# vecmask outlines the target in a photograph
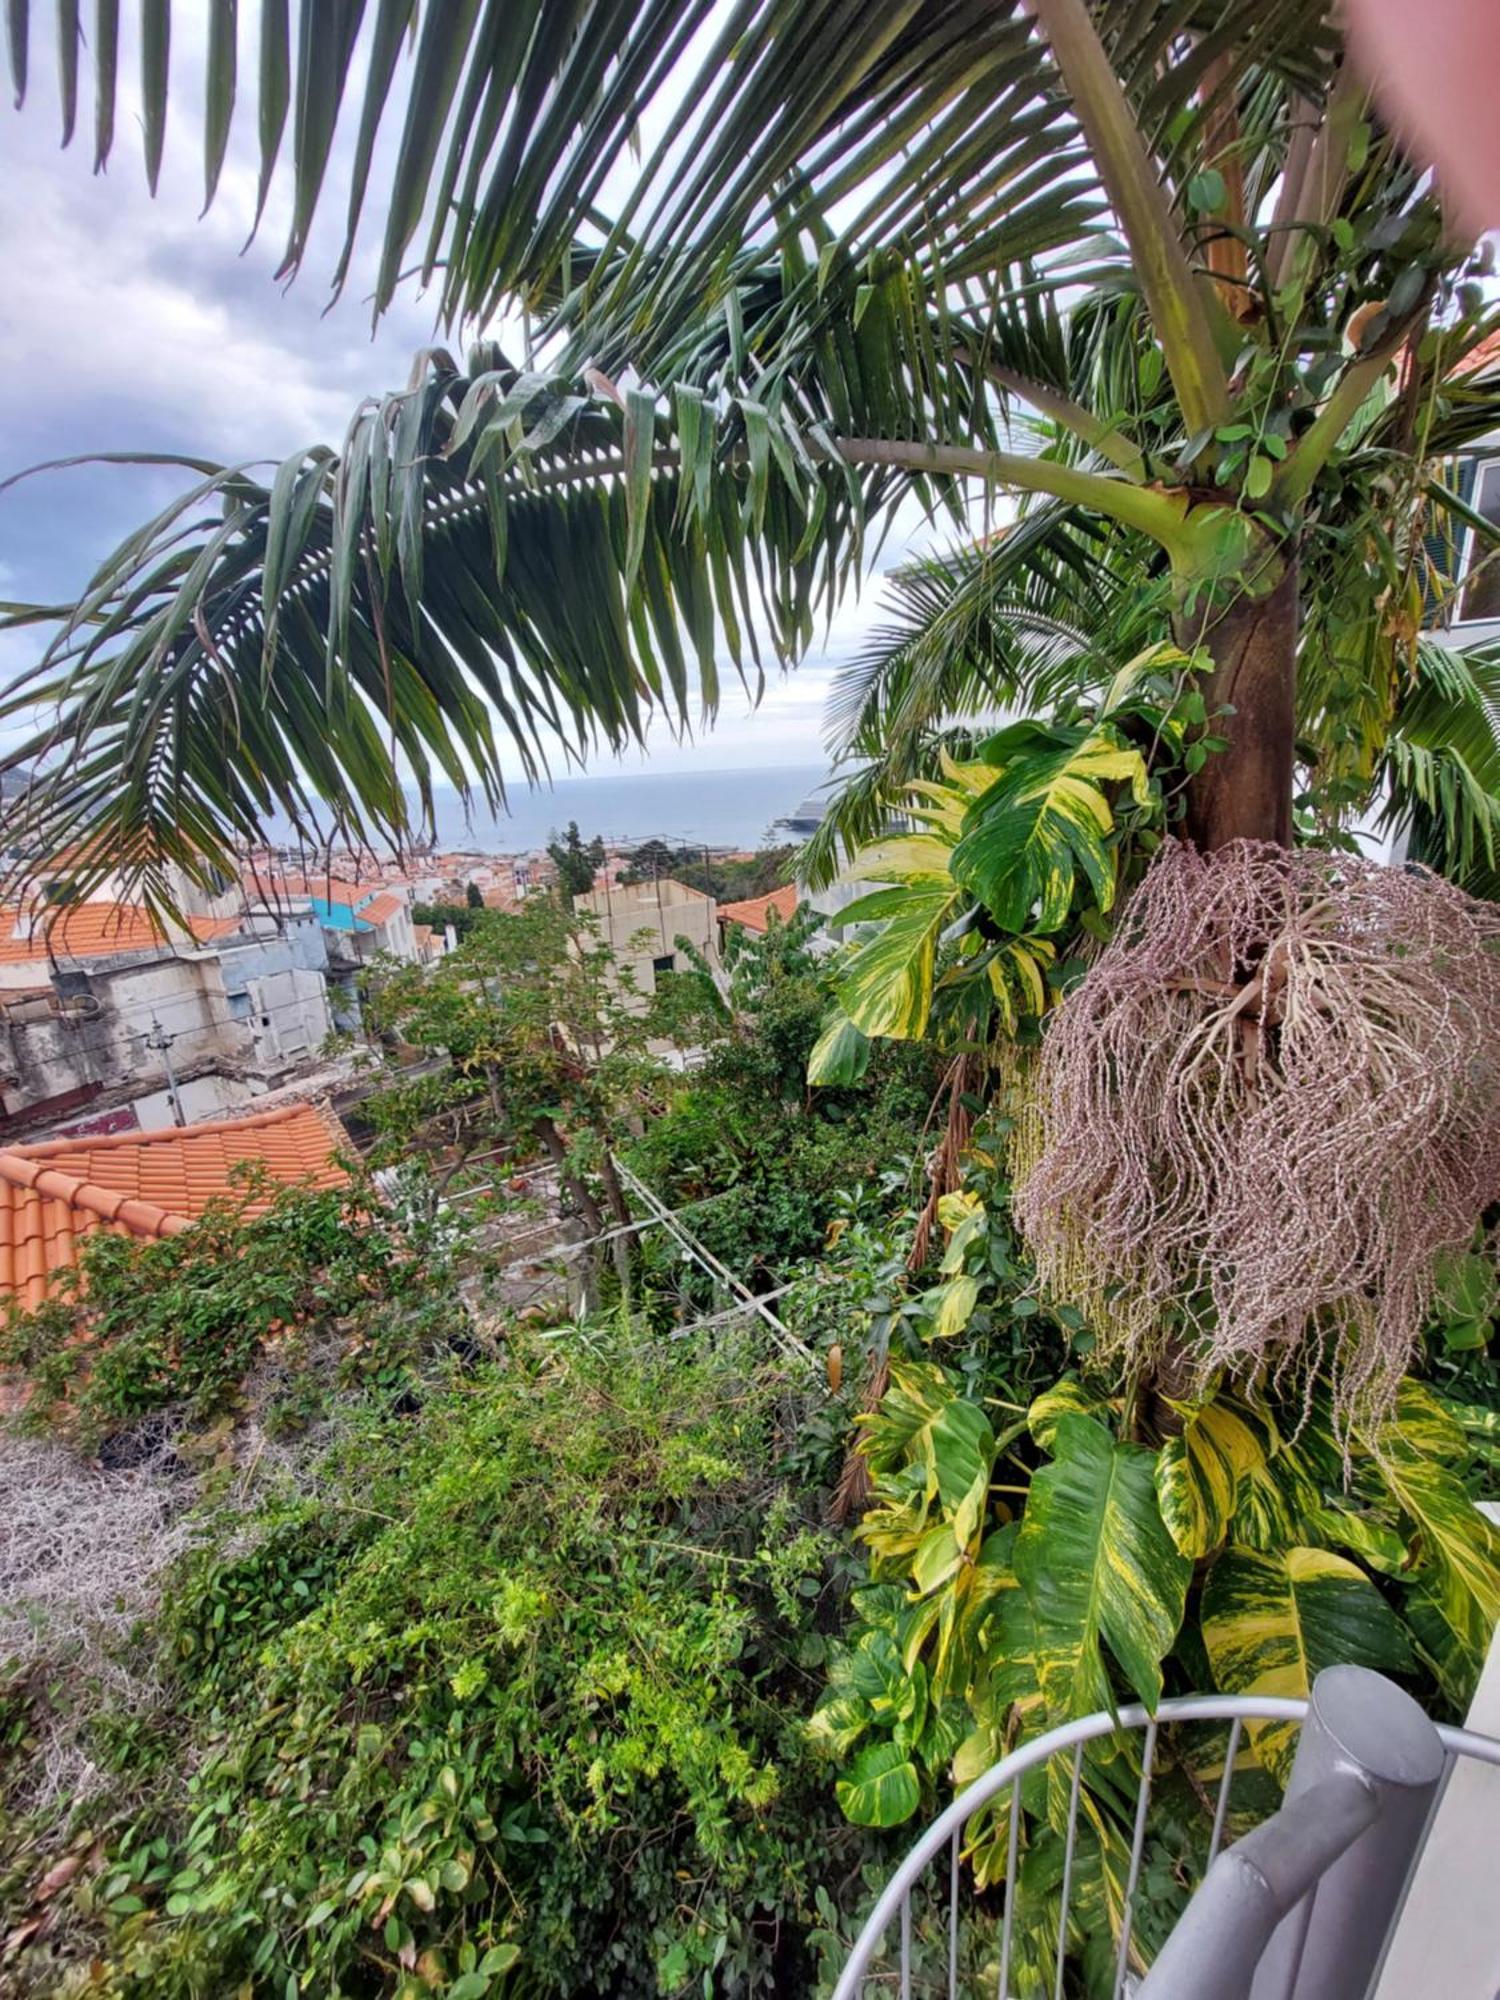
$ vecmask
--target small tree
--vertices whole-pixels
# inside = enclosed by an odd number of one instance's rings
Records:
[[[663,876],[672,875],[679,866],[682,851],[657,838],[650,838],[633,851],[628,867],[621,872],[620,879],[623,884],[630,885],[655,881]]]
[[[586,844],[582,841],[576,821],[570,821],[565,836],[550,841],[547,852],[557,870],[559,885],[569,900],[588,893],[592,889],[597,871],[605,862],[605,849],[602,839],[596,835]]]
[[[367,998],[371,1029],[449,1057],[447,1072],[378,1094],[367,1107],[392,1150],[406,1156],[414,1144],[452,1149],[450,1176],[484,1144],[511,1144],[524,1156],[543,1152],[556,1167],[565,1199],[593,1236],[631,1221],[613,1158],[626,1119],[649,1105],[660,1068],[648,1045],[649,1025],[639,1008],[634,976],[599,939],[597,924],[550,899],[533,897],[518,914],[495,913],[435,968],[406,967],[378,976]],[[615,1259],[623,1287],[629,1285],[628,1243],[615,1238]]]
[[[466,885],[465,898],[467,907],[472,910],[477,910],[484,907],[484,900],[483,895],[477,884],[471,878]]]

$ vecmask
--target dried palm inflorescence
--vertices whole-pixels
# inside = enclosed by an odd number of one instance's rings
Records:
[[[1113,942],[1052,1021],[1017,1142],[1017,1213],[1044,1285],[1090,1313],[1103,1357],[1151,1374],[1170,1393],[1203,1388],[1217,1371],[1310,1384],[1326,1368],[1341,1421],[1388,1406],[1432,1302],[1438,1253],[1468,1246],[1483,1209],[1500,1197],[1500,912],[1432,876],[1339,855],[1241,841],[1209,857],[1175,841],[1165,847],[1130,902]]]

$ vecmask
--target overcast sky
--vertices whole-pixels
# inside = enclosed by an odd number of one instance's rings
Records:
[[[325,185],[319,226],[301,276],[288,290],[272,281],[285,231],[285,204],[277,190],[257,241],[242,255],[255,195],[253,105],[242,98],[219,195],[201,221],[201,51],[187,7],[175,7],[171,105],[161,191],[153,202],[146,190],[134,104],[124,89],[108,173],[92,176],[92,73],[87,49],[81,63],[79,132],[69,150],[61,151],[48,8],[37,9],[27,105],[20,115],[0,101],[0,235],[8,281],[0,292],[0,479],[37,462],[95,451],[184,451],[221,461],[276,459],[317,440],[337,444],[359,398],[402,385],[414,350],[434,339],[432,312],[414,293],[397,301],[372,338],[366,301],[373,254],[369,243],[341,302],[324,317],[355,121],[347,121]],[[77,595],[97,562],[172,496],[176,474],[90,465],[41,475],[0,494],[0,598],[58,602]],[[877,581],[837,616],[831,639],[751,710],[729,671],[718,725],[691,745],[654,731],[649,758],[653,769],[818,762],[823,697],[834,670],[879,618]],[[241,90],[253,93],[254,8],[241,8]],[[929,535],[915,517],[887,542],[882,568]],[[121,82],[135,74],[134,9],[122,10]],[[29,641],[0,637],[0,671],[7,677],[27,662]]]

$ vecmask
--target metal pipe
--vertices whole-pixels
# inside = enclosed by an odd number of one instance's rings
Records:
[[[1369,1669],[1346,1665],[1326,1669],[1315,1682],[1287,1793],[1288,1808],[1335,1778],[1357,1778],[1371,1789],[1379,1805],[1374,1821],[1278,1928],[1263,1956],[1250,1991],[1252,2000],[1364,2000],[1399,1905],[1444,1769],[1443,1745],[1432,1723],[1411,1696]]]
[[[1314,1686],[1284,1804],[1280,1811],[1219,1856],[1139,1990],[1139,2000],[1364,2000],[1445,1764],[1438,1732],[1414,1701],[1395,1685],[1367,1669],[1342,1666],[1325,1670]]]

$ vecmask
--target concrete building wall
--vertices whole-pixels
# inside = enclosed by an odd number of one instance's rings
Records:
[[[686,938],[714,968],[719,964],[717,910],[714,899],[667,877],[656,882],[630,886],[606,885],[574,899],[574,910],[595,920],[600,943],[613,950],[617,968],[632,970],[642,1012],[655,991],[658,979],[686,967],[687,961],[676,940]]]
[[[176,1093],[184,1111],[184,1123],[193,1124],[223,1117],[253,1101],[256,1093],[242,1080],[215,1072],[199,1077],[192,1077],[179,1082]],[[172,1094],[168,1089],[160,1089],[135,1098],[131,1106],[140,1130],[169,1129],[177,1123]]]
[[[313,921],[293,935],[274,934],[213,950],[65,962],[54,968],[45,989],[0,1006],[0,1101],[7,1116],[76,1091],[114,1092],[133,1088],[148,1099],[167,1090],[171,1074],[182,1084],[212,1071],[263,1088],[316,1059],[333,1026],[325,973],[304,960],[326,961],[320,928]],[[206,1116],[226,1107],[205,1083]]]

